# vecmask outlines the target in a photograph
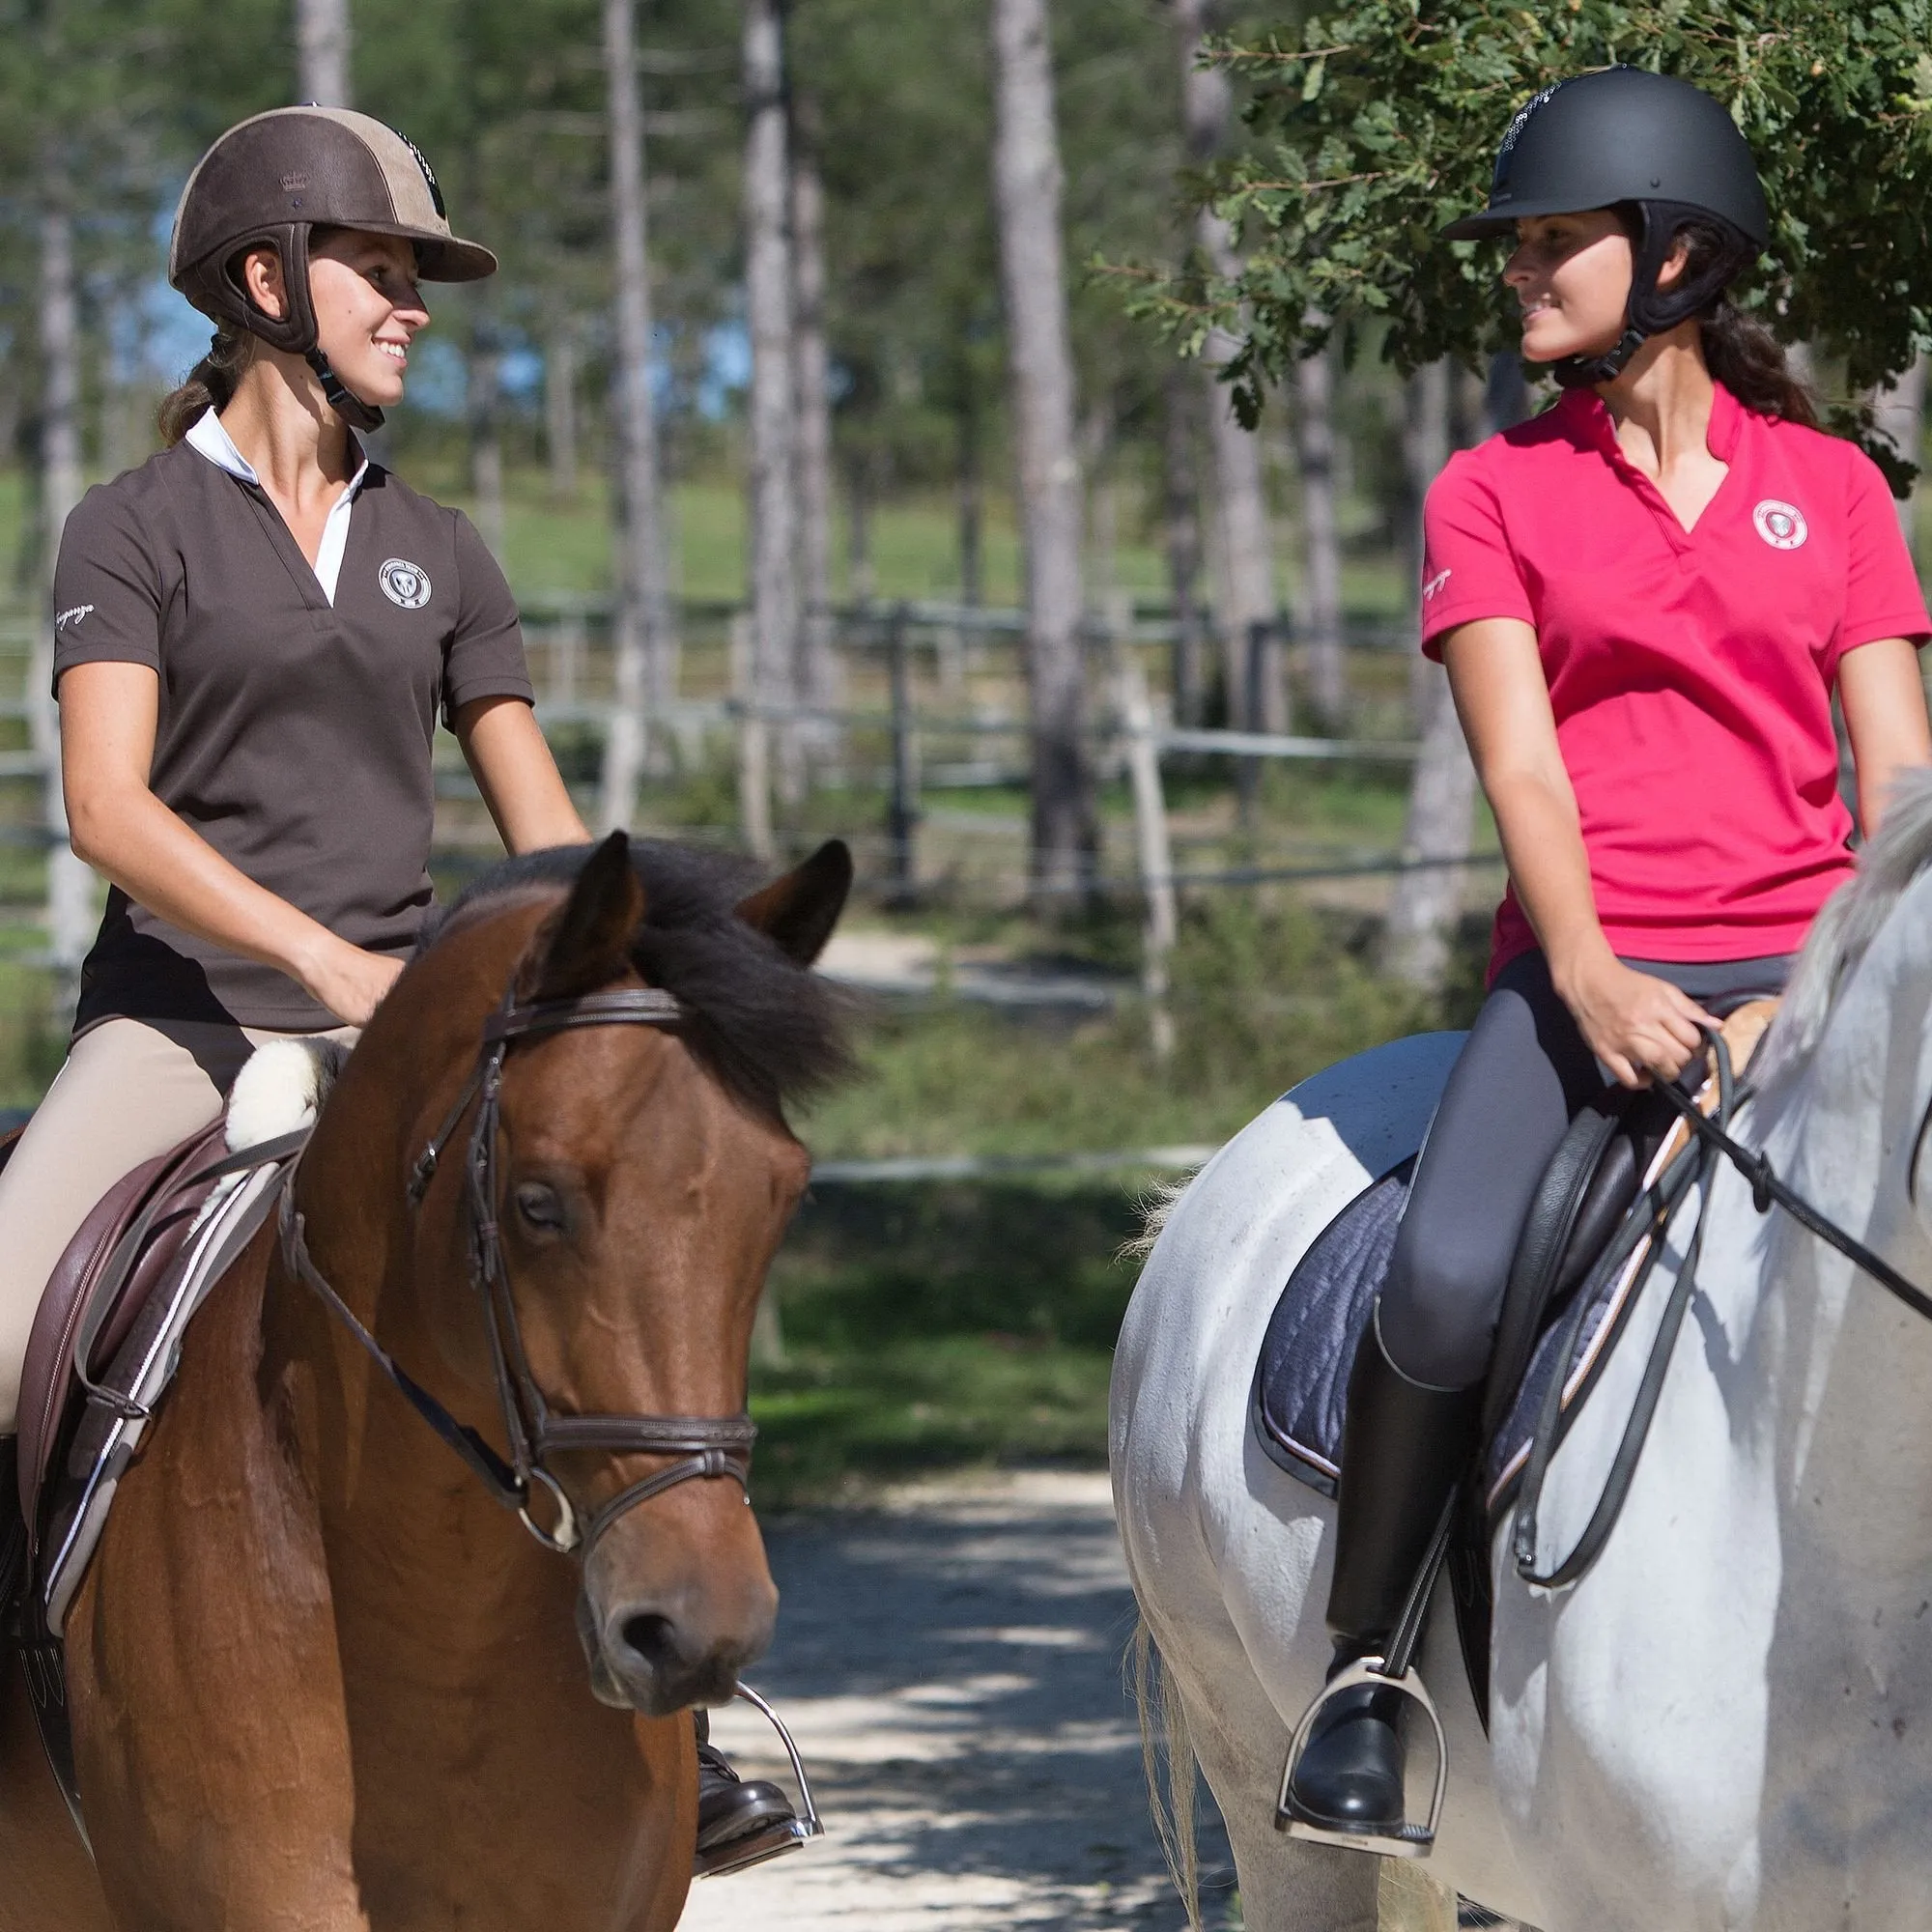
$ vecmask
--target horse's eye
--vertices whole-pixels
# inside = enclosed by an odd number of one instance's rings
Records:
[[[546,1234],[561,1233],[565,1226],[565,1215],[561,1200],[554,1187],[538,1182],[524,1182],[514,1190],[514,1203],[519,1217],[527,1228]]]

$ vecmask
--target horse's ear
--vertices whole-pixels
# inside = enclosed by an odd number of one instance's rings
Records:
[[[797,867],[737,903],[736,916],[765,934],[801,966],[810,966],[823,950],[844,907],[854,876],[850,851],[841,839],[828,841]]]
[[[629,964],[631,940],[645,912],[645,895],[631,861],[627,837],[620,831],[612,833],[590,853],[567,899],[537,935],[535,985],[529,997],[539,1000],[575,998],[611,982]]]

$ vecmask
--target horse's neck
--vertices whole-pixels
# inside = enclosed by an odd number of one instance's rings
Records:
[[[1932,1327],[1854,1264],[1776,1210],[1765,1237],[1762,1298],[1775,1344],[1762,1366],[1776,1383],[1781,1516],[1788,1558],[1804,1549],[1805,1578],[1830,1589],[1859,1579],[1884,1596],[1895,1585],[1922,1601],[1921,1580],[1932,1566]],[[1926,1034],[1926,967],[1914,933],[1889,933],[1852,979],[1813,1064],[1765,1132],[1776,1163],[1800,1194],[1914,1280],[1932,1288],[1932,1249],[1908,1192],[1907,1161],[1932,1075]]]

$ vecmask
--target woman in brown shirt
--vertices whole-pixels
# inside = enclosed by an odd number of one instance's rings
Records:
[[[516,611],[502,574],[466,519],[418,496],[365,457],[354,435],[402,399],[412,340],[428,322],[418,279],[473,279],[496,270],[490,251],[452,236],[428,168],[406,140],[365,116],[309,107],[259,116],[223,135],[190,179],[178,214],[170,278],[218,324],[211,353],[160,411],[167,449],[89,495],[67,521],[57,566],[55,673],[72,848],[111,883],[106,917],[86,962],[70,1057],[0,1178],[0,1435],[13,1431],[24,1350],[44,1281],[92,1204],[122,1175],[214,1120],[241,1063],[265,1038],[301,1034],[354,1037],[401,970],[431,900],[432,740],[439,717],[454,730],[507,846],[520,851],[587,838],[535,722]]]

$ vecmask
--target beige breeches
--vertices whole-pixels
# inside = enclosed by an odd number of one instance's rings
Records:
[[[121,1177],[213,1122],[241,1067],[257,1045],[278,1037],[307,1037],[212,1023],[148,1022],[115,1017],[75,1039],[66,1062],[0,1176],[0,1435],[15,1428],[21,1371],[38,1304],[54,1266],[97,1202]],[[354,1039],[347,1029],[325,1037]]]

